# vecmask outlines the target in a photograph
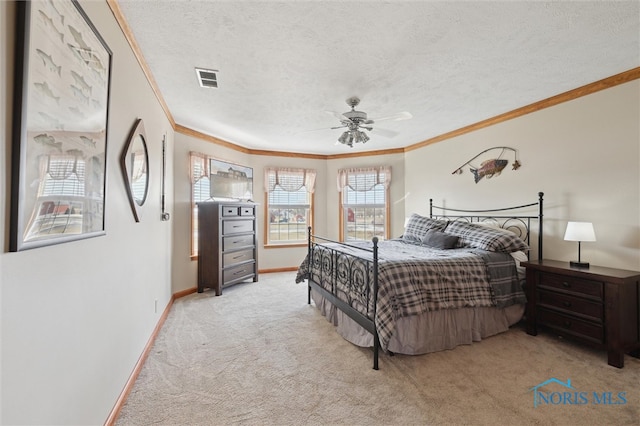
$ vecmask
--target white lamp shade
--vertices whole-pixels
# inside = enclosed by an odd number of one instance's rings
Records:
[[[592,222],[568,222],[564,238],[564,240],[569,241],[578,241],[582,242],[589,241],[596,241],[596,238]]]

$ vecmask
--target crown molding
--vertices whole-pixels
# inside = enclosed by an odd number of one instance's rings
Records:
[[[200,139],[244,153],[254,155],[322,159],[337,159],[383,155],[408,152],[414,150],[484,128],[569,101],[632,81],[640,78],[640,67],[635,68],[571,90],[473,124],[436,136],[406,147],[374,151],[367,151],[344,154],[311,154],[252,149],[244,147],[234,143],[211,136],[176,123],[163,97],[127,22],[116,0],[106,0],[146,77],[155,95],[172,126],[174,131]]]
[[[133,33],[122,13],[117,0],[106,0],[106,1],[122,31],[150,86],[162,108],[173,129],[175,130],[176,123],[161,93],[150,69],[133,34]]]
[[[603,90],[638,79],[640,78],[640,66],[632,69],[577,88],[499,115],[464,127],[423,141],[409,146],[405,148],[405,152],[410,151],[484,128],[528,114],[535,112],[566,102]]]

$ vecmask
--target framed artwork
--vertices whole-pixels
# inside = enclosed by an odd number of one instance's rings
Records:
[[[13,134],[10,251],[17,251],[101,235],[105,234],[105,204],[107,129],[112,52],[76,0],[54,1],[35,1],[17,2],[17,34]]]
[[[253,196],[253,170],[252,168],[214,159],[210,159],[209,169],[210,187],[210,196],[214,199],[224,199],[251,200]]]

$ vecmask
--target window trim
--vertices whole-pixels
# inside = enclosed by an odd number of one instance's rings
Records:
[[[269,215],[268,192],[265,193],[264,214],[264,221],[263,246],[265,249],[280,248],[307,247],[308,243],[308,235],[304,242],[276,243],[269,243],[268,234],[269,236]],[[313,230],[314,222],[314,202],[315,194],[311,192],[310,196],[309,213],[309,225]],[[308,233],[308,227],[307,230]]]
[[[338,193],[339,203],[339,242],[345,242],[344,213],[344,207],[343,200],[344,194],[341,192]],[[390,214],[391,210],[389,201],[390,191],[388,186],[385,190],[385,226],[384,239],[389,239],[390,231]]]
[[[339,216],[338,220],[339,228],[339,242],[345,242],[345,223],[344,219],[345,215],[344,206],[344,200],[346,187],[345,184],[350,173],[358,174],[379,173],[385,173],[386,178],[384,183],[377,183],[376,185],[384,184],[385,193],[385,222],[384,239],[389,239],[391,231],[390,226],[391,222],[390,217],[391,210],[390,201],[391,166],[377,166],[379,167],[355,168],[342,169],[338,170],[338,203],[339,207],[338,212]]]
[[[298,172],[313,173],[309,181],[305,175],[305,182],[303,185],[309,194],[309,225],[313,230],[314,222],[315,188],[315,178],[318,172],[312,169],[283,167],[265,167],[264,172],[264,187],[265,191],[264,216],[263,226],[264,230],[263,235],[263,248],[281,248],[306,247],[308,243],[308,229],[304,241],[299,241],[280,243],[273,243],[269,242],[269,235],[270,231],[269,226],[269,177],[269,173],[276,172],[276,180],[278,172],[294,171]],[[307,188],[308,183],[313,188]]]

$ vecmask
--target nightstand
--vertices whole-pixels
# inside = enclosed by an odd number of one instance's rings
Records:
[[[529,335],[537,335],[539,325],[552,331],[558,335],[580,341],[607,350],[609,365],[623,369],[625,353],[633,351],[633,356],[638,356],[640,345],[640,319],[639,315],[640,293],[640,272],[595,266],[586,269],[570,267],[569,262],[564,262],[545,259],[520,263],[526,268],[526,291],[527,297],[526,330]]]

